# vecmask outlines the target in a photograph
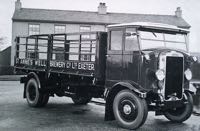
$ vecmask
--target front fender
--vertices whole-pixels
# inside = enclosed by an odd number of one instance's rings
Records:
[[[146,98],[147,94],[147,91],[143,90],[145,89],[143,88],[137,84],[138,83],[127,81],[123,81],[125,82],[119,82],[113,85],[109,90],[107,88],[104,93],[106,100],[105,116],[105,120],[108,121],[108,120],[112,120],[116,119],[114,118],[113,109],[112,111],[113,105],[112,107],[114,99],[118,92],[122,91],[120,90],[130,89],[128,90],[132,91],[141,98],[143,99]]]
[[[139,85],[136,83],[131,81],[128,81],[124,82],[119,82],[114,85],[113,85],[112,89],[117,87],[118,86],[126,87],[127,88],[131,90],[135,93],[140,97],[142,98],[146,98],[147,91]]]

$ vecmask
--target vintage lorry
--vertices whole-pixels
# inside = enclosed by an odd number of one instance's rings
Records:
[[[192,75],[190,68],[196,59],[188,54],[188,30],[178,28],[174,26],[156,23],[136,22],[132,23],[111,25],[107,27],[108,32],[90,32],[78,33],[56,34],[48,34],[17,37],[16,42],[15,73],[22,72],[27,75],[21,78],[21,83],[24,83],[24,92],[23,96],[27,101],[29,106],[34,107],[40,107],[45,106],[48,102],[49,97],[54,95],[71,97],[75,104],[87,104],[93,98],[105,98],[105,120],[117,120],[120,126],[129,129],[136,129],[143,125],[147,117],[149,111],[155,111],[156,115],[163,115],[171,121],[180,123],[188,119],[191,115],[193,108],[193,101],[189,85]]]
[[[193,76],[191,81],[190,82],[191,86],[195,87],[194,88],[194,92],[195,92],[193,96],[193,102],[194,106],[193,111],[196,115],[199,115],[200,113],[200,53],[192,53],[190,54],[196,57],[197,57],[197,63],[196,61],[193,65],[192,63],[191,69]]]

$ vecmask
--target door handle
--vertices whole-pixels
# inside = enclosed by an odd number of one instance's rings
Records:
[[[106,55],[106,57],[110,57],[110,55]]]

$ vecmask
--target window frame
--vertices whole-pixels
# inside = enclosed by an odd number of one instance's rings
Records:
[[[79,30],[79,32],[91,32],[91,28],[91,26],[89,25],[80,25]],[[81,31],[81,27],[89,27],[90,29],[89,31]]]
[[[40,24],[38,23],[29,23],[28,26],[28,35],[39,35],[40,33]],[[31,25],[35,25],[39,26],[39,29],[38,34],[30,34],[30,30],[31,32],[30,27]]]
[[[124,39],[123,37],[124,40],[123,45],[123,51],[126,52],[131,52],[140,51],[141,47],[140,49],[140,40],[138,32],[138,29],[135,27],[126,27],[124,30],[124,36],[123,34]],[[125,36],[127,29],[130,29],[131,28],[135,29],[136,36],[137,40],[137,44],[138,48],[137,50],[126,50],[126,34]]]
[[[140,30],[138,31],[139,35],[139,38],[141,50],[144,50],[149,49],[151,48],[146,48],[144,49],[143,45],[142,44],[142,40],[149,41],[154,41],[163,42],[164,46],[162,47],[167,48],[167,42],[170,43],[176,43],[183,44],[185,45],[185,49],[181,49],[179,50],[183,50],[188,52],[188,45],[187,36],[188,34],[176,32],[171,31],[167,32],[168,31],[164,31],[160,30],[162,31],[156,30]],[[141,32],[150,32],[161,33],[163,35],[163,39],[161,40],[154,39],[148,38],[142,38],[141,36]],[[171,35],[172,34],[176,33],[174,34],[178,33],[176,34],[183,34],[184,36],[184,40],[185,40],[184,42],[180,42],[167,40],[165,39],[165,35],[167,34]],[[180,49],[178,48],[172,48],[175,49]]]
[[[80,25],[79,27],[79,31],[80,33],[83,32],[91,32],[91,26],[87,25]],[[80,38],[85,39],[90,39],[91,37],[91,35],[87,34],[85,34],[80,36],[82,37]],[[81,30],[82,26],[83,27],[89,28],[89,30]]]
[[[125,38],[124,35],[125,37],[124,33],[126,28],[116,28],[114,29],[110,29],[109,32],[109,45],[108,50],[111,51],[123,51],[124,49],[124,44],[125,40],[124,42]],[[122,38],[121,49],[119,50],[112,50],[111,47],[111,42],[112,36],[111,38],[112,33],[111,32],[113,31],[122,31]]]
[[[54,24],[54,33],[57,34],[59,34],[66,33],[66,25],[62,24]],[[59,32],[57,33],[56,31],[56,27],[60,27],[58,26],[63,27],[64,27],[64,32]]]

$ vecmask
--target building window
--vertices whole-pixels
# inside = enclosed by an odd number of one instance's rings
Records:
[[[89,26],[80,26],[80,32],[90,32],[91,31],[91,27]]]
[[[87,54],[90,53],[91,47],[90,48],[91,44],[86,44],[82,43],[81,46],[81,51],[80,60],[83,61],[90,61],[91,59],[91,55]],[[91,27],[89,26],[80,26],[80,32],[90,32],[91,31]],[[91,37],[90,33],[85,33],[81,35],[81,39],[90,39]]]
[[[34,52],[27,52],[27,58],[34,59],[36,58],[36,53]]]
[[[80,26],[80,32],[90,32],[91,31],[91,27],[89,26]],[[85,39],[90,39],[90,34],[87,34],[87,33],[81,36],[83,37],[80,38]]]
[[[90,61],[91,57],[90,59],[91,55],[88,53],[92,53],[91,52],[92,47],[91,49],[92,44],[91,46],[92,42],[90,45],[89,41],[88,43],[81,43],[81,48],[80,53],[81,51],[80,60],[83,61]]]
[[[40,25],[38,24],[29,24],[29,35],[35,35],[40,34]]]
[[[54,28],[54,33],[65,33],[66,31],[66,26],[64,25],[55,25]]]
[[[79,44],[75,44],[71,43],[73,44],[70,43],[69,46],[69,60],[79,60]]]

